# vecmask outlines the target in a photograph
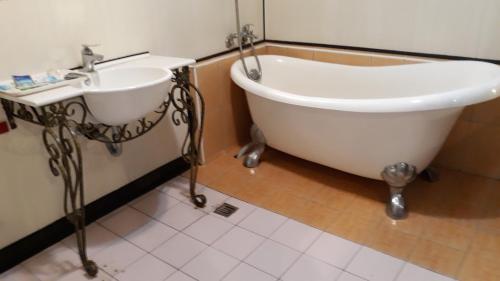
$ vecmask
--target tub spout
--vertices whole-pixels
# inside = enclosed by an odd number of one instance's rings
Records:
[[[251,128],[251,142],[244,146],[235,157],[238,159],[245,157],[243,163],[245,167],[250,168],[254,168],[258,166],[262,155],[265,150],[266,142],[263,134],[261,130],[254,124]]]
[[[388,203],[386,210],[387,214],[393,219],[397,220],[407,218],[407,211],[404,197],[403,195],[404,187],[410,183],[416,178],[417,174],[417,170],[415,166],[405,163],[399,163],[385,167],[381,174],[382,177],[390,187],[390,200]]]

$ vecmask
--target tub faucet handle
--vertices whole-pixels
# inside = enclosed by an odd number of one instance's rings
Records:
[[[251,38],[256,39],[258,38],[254,33],[253,28],[254,30],[254,25],[252,24],[245,24],[242,28],[243,37],[244,36],[253,37]]]

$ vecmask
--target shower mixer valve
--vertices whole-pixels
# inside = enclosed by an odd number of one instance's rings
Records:
[[[259,38],[254,34],[253,29],[254,24],[247,24],[242,27],[241,32],[237,33],[233,33],[229,34],[226,38],[226,47],[228,48],[232,48],[237,47],[239,42],[237,41],[241,40],[241,45],[246,45],[250,42],[257,40]]]

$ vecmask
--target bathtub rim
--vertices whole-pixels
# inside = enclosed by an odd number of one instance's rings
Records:
[[[458,107],[463,107],[495,99],[500,96],[500,77],[473,87],[468,87],[450,91],[418,96],[394,98],[356,99],[313,97],[294,94],[276,89],[266,86],[247,78],[242,69],[241,61],[237,60],[231,67],[231,78],[236,84],[248,92],[272,100],[289,104],[314,108],[354,112],[378,113],[391,112],[407,112],[435,110]],[[301,61],[306,61],[306,63],[325,63],[317,61],[301,59],[291,57],[272,55],[260,55],[259,58],[264,59],[274,58]],[[476,62],[483,64],[489,64],[500,68],[500,66],[494,64],[482,62]],[[444,62],[428,62],[431,63],[445,63],[450,61]],[[360,67],[354,66],[342,65],[346,67]],[[266,75],[264,68],[263,75]]]

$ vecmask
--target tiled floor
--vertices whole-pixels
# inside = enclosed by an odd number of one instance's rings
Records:
[[[395,257],[390,256],[358,243],[350,241],[284,216],[228,196],[200,185],[199,191],[207,195],[210,205],[204,210],[193,208],[186,197],[188,185],[185,178],[179,177],[96,222],[88,228],[89,255],[101,266],[97,280],[104,281],[114,280],[125,281],[210,281],[214,280],[235,281],[364,281],[368,280],[427,281],[443,281],[451,279]],[[74,242],[71,236],[10,271],[0,276],[1,281],[89,280],[84,275],[74,248]],[[240,208],[232,217],[224,218],[212,212],[214,205],[227,202]],[[481,262],[471,261],[474,267]]]
[[[239,150],[235,147],[222,152],[218,156],[200,169],[199,182],[216,190],[340,237],[447,276],[467,281],[475,281],[500,280],[500,193],[500,181],[440,168],[441,180],[432,184],[419,179],[405,190],[410,213],[406,220],[394,221],[387,217],[384,210],[388,195],[388,187],[382,182],[358,177],[293,157],[269,148],[264,155],[264,160],[257,169],[246,169],[233,156]],[[354,263],[347,268],[357,268]],[[341,267],[349,261],[342,261]],[[261,236],[269,234],[260,232]]]

